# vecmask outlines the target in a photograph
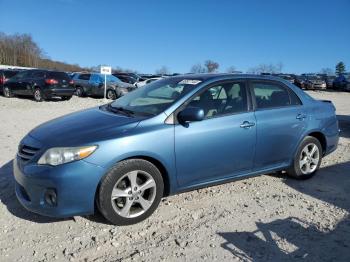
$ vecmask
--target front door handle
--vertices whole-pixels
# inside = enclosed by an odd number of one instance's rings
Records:
[[[242,128],[247,128],[245,129],[255,126],[255,123],[253,122],[245,121],[239,126]]]
[[[296,119],[302,120],[306,118],[307,116],[303,114],[298,114],[296,117]]]

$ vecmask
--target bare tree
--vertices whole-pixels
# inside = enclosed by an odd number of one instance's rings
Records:
[[[204,64],[206,68],[208,73],[212,73],[217,71],[219,67],[219,63],[216,62],[212,60],[206,60]]]
[[[170,70],[165,66],[160,67],[162,68],[156,70],[155,73],[161,75],[165,75],[170,74]]]
[[[333,69],[329,68],[322,68],[320,71],[321,74],[332,75],[336,74],[335,73]]]
[[[280,73],[282,72],[283,64],[281,63],[276,64],[278,65],[270,64],[261,64],[255,67],[250,68],[247,72],[253,74],[269,73],[271,74],[276,73]]]
[[[237,71],[235,66],[229,66],[231,67],[227,68],[226,72],[227,70],[227,73],[236,73]]]
[[[203,64],[200,63],[196,63],[198,64],[193,65],[190,70],[191,73],[205,73],[206,71],[205,67],[201,65]]]
[[[65,71],[79,71],[83,69],[78,65],[72,65],[67,63],[55,61],[51,60],[32,38],[30,34],[21,34],[7,35],[1,32],[0,33],[0,64],[10,65],[14,66],[37,67],[45,68],[50,69],[55,69]]]
[[[282,73],[283,67],[284,66],[282,62],[280,62],[276,64],[275,69],[275,73]]]

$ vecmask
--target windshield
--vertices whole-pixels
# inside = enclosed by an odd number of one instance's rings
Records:
[[[152,115],[156,115],[162,112],[168,108],[176,101],[183,96],[195,88],[201,81],[197,80],[190,80],[178,78],[168,78],[157,81],[151,83],[147,85],[125,95],[113,102],[111,106],[115,108],[121,108],[137,113],[147,114]]]

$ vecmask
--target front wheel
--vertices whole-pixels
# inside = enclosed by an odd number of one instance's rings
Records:
[[[62,97],[60,98],[64,101],[67,101],[71,99],[73,97],[71,96],[64,96],[66,97]]]
[[[299,179],[306,179],[310,178],[315,175],[320,166],[322,159],[322,147],[318,139],[307,135],[301,143],[294,158],[292,166],[287,170],[287,174],[292,177]]]
[[[13,97],[13,94],[10,88],[9,87],[5,87],[4,86],[3,91],[4,96],[8,98]]]
[[[100,211],[107,220],[116,225],[128,225],[137,223],[147,218],[156,210],[163,195],[164,186],[162,176],[159,170],[151,163],[145,160],[139,159],[129,159],[121,162],[111,169],[103,179],[99,188],[97,199]]]
[[[84,91],[82,87],[77,87],[75,93],[76,96],[80,97],[84,97],[85,95]]]
[[[108,99],[115,100],[117,97],[116,92],[113,90],[109,89],[108,91],[107,89],[107,94],[106,95]]]
[[[44,100],[43,95],[43,94],[40,88],[35,88],[34,93],[34,100],[38,102],[42,102]]]

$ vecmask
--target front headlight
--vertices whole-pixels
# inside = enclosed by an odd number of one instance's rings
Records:
[[[38,164],[47,165],[52,165],[54,166],[74,161],[83,159],[91,155],[97,148],[97,146],[86,146],[84,147],[61,147],[51,148],[46,151],[41,157],[38,162]]]

